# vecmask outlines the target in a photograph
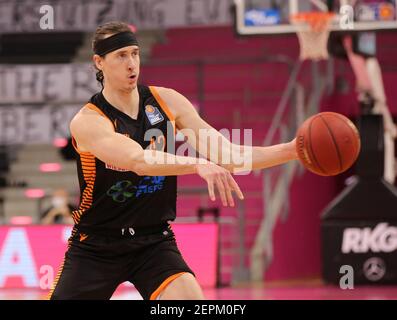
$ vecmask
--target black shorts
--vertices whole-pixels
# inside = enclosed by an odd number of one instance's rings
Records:
[[[122,283],[128,281],[132,283],[144,299],[155,299],[161,288],[178,274],[184,272],[194,274],[184,260],[177,246],[173,231],[168,227],[164,227],[164,229],[154,234],[146,235],[136,235],[122,238],[108,237],[102,235],[84,234],[77,232],[70,238],[70,246],[65,255],[65,260],[55,281],[55,287],[48,297],[52,300],[63,299],[110,299],[117,287]]]

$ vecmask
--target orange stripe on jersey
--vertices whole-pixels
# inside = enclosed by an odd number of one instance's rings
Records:
[[[93,191],[93,186],[88,186],[84,189],[91,191]]]
[[[89,169],[94,170],[94,168],[96,168],[95,162],[92,162],[88,164],[89,163],[85,162],[81,161],[82,167]]]
[[[90,168],[95,167],[95,163],[96,164],[94,159],[92,159],[89,161],[86,159],[82,159],[82,167],[86,167]]]
[[[92,200],[92,196],[89,194],[84,194],[82,200],[82,201],[86,201],[90,199]]]
[[[96,166],[95,165],[94,163],[90,164],[91,165],[85,164],[82,162],[82,166],[88,169],[94,170]]]
[[[90,156],[80,157],[80,161],[84,180],[87,183],[82,193],[81,200],[78,210],[74,211],[74,219],[77,224],[80,220],[84,212],[92,206],[93,198],[93,193],[94,185],[96,177],[96,165],[95,156],[91,154]],[[85,165],[88,162],[90,166]]]
[[[92,203],[92,197],[88,195],[85,195],[83,199],[82,198],[82,203],[89,204],[91,201]]]
[[[87,180],[91,178],[95,178],[96,174],[95,171],[92,173],[83,173],[83,174],[86,179],[84,180]]]
[[[92,160],[92,154],[88,153],[85,153],[81,155],[81,158],[86,161],[89,162]]]
[[[89,167],[89,168],[82,166],[82,170],[85,172],[83,174],[87,176],[91,175],[95,175],[96,173],[95,167]]]
[[[156,100],[159,104],[161,108],[165,113],[171,122],[173,126],[174,130],[174,134],[176,134],[175,119],[174,115],[173,115],[165,101],[164,101],[153,86],[149,86],[149,88],[152,94],[155,98]]]
[[[83,168],[85,172],[83,172],[87,175],[94,174],[96,173],[95,167],[91,167],[83,166],[81,167]]]
[[[64,267],[65,259],[65,257],[60,267],[56,277],[53,282],[52,288],[49,293],[47,299],[48,300],[50,300],[52,296],[56,286],[62,273]]]
[[[53,282],[52,287],[48,294],[47,299],[48,300],[50,300],[52,296],[61,275],[64,268],[65,261],[65,257],[60,267],[59,268],[57,275]],[[72,230],[71,235],[69,238],[68,243],[68,248],[70,248],[72,240],[72,238],[76,235],[77,231],[78,230],[74,227]]]
[[[83,164],[82,162],[82,168],[83,168],[87,171],[95,171],[96,165],[95,161],[93,161],[89,164],[91,165]]]

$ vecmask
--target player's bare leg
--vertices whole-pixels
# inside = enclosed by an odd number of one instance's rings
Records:
[[[394,184],[396,173],[396,168],[394,153],[394,140],[397,135],[397,130],[392,118],[386,102],[386,97],[384,89],[380,66],[376,58],[365,58],[353,52],[352,45],[352,40],[350,36],[346,36],[344,39],[344,46],[350,62],[356,77],[357,85],[357,91],[361,94],[369,93],[375,101],[375,104],[371,112],[375,114],[380,114],[383,116],[384,124],[384,139],[385,157],[384,161],[385,165],[384,174],[384,179],[390,183]]]
[[[203,300],[204,296],[200,286],[195,277],[189,273],[185,273],[180,276],[171,282],[160,294],[158,298],[160,300]]]

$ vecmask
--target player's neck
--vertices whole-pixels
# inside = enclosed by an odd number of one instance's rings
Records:
[[[128,92],[120,90],[116,90],[110,89],[105,86],[102,92],[106,100],[113,106],[119,110],[125,113],[131,117],[136,119],[138,114],[139,104],[139,95],[137,87],[132,92]]]

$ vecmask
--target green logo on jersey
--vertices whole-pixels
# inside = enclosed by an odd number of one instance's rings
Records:
[[[107,191],[107,195],[112,197],[112,199],[116,202],[124,202],[129,198],[131,198],[135,193],[136,186],[131,186],[133,182],[126,180],[123,181],[119,181],[114,185]]]

